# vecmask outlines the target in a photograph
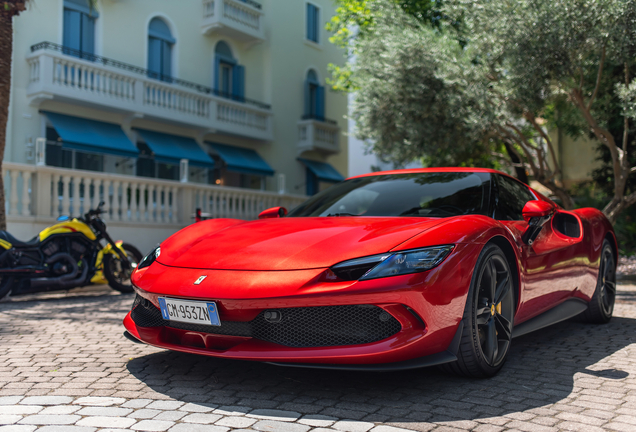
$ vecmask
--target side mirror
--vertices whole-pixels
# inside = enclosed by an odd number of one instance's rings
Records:
[[[284,217],[288,213],[286,208],[284,207],[274,207],[265,210],[258,215],[258,219],[279,218]]]
[[[526,231],[522,234],[522,239],[527,245],[532,245],[540,233],[543,226],[550,220],[555,209],[554,206],[544,201],[534,200],[526,203],[522,211],[522,215],[524,219],[528,224]]]
[[[554,207],[550,204],[544,201],[534,200],[526,203],[522,211],[523,218],[526,222],[530,222],[531,219],[536,217],[541,218],[551,215],[554,211]]]

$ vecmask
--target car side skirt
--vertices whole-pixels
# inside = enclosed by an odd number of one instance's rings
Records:
[[[514,327],[512,337],[515,338],[535,331],[549,326],[568,319],[574,317],[588,309],[588,303],[581,299],[577,298],[570,298],[553,308],[519,325]]]

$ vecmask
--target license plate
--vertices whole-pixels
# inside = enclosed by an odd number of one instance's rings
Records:
[[[189,323],[201,324],[217,326],[221,325],[216,304],[213,302],[193,301],[161,297],[158,299],[162,315],[165,320]]]

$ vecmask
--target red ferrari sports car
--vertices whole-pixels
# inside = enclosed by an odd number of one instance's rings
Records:
[[[141,262],[131,278],[137,294],[131,311],[124,320],[128,339],[172,350],[225,358],[261,361],[290,366],[367,370],[395,370],[435,365],[464,376],[480,377],[493,376],[504,364],[513,338],[575,316],[589,322],[604,323],[611,319],[616,292],[615,275],[618,251],[612,226],[600,211],[590,208],[567,211],[519,181],[496,170],[451,168],[386,171],[350,178],[316,195],[289,213],[281,207],[264,211],[256,221],[217,219],[196,223],[171,236]]]

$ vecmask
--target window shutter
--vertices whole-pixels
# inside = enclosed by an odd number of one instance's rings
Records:
[[[232,69],[233,76],[232,81],[233,89],[232,87],[233,98],[240,101],[244,101],[245,74],[245,70],[244,66],[239,65],[235,65]]]
[[[317,86],[316,91],[316,108],[315,106],[316,117],[321,120],[324,120],[325,114],[325,90],[324,86]]]
[[[319,9],[317,7],[313,6],[312,7],[314,11],[313,14],[313,27],[314,31],[312,40],[317,43],[319,43],[320,21],[319,13],[320,13]]]
[[[63,46],[71,49],[67,50],[63,53],[78,56],[79,54],[70,50],[80,50],[81,46],[80,34],[81,30],[81,13],[68,9],[64,9],[63,38]]]
[[[308,117],[311,113],[311,84],[306,80],[304,84],[305,87],[304,92],[304,115]]]
[[[162,41],[158,39],[153,37],[149,37],[148,42],[148,69],[149,73],[148,75],[152,78],[159,78],[161,71],[161,45]]]
[[[220,91],[220,80],[221,66],[220,68],[221,62],[221,57],[217,54],[214,59],[214,84],[213,86],[216,94],[218,95]]]
[[[164,81],[171,81],[171,68],[172,58],[171,60],[172,45],[165,41],[160,41],[161,47],[161,71],[162,77],[160,78]]]
[[[315,8],[312,4],[307,4],[307,39],[310,40],[314,40],[314,34],[315,14]]]
[[[95,23],[95,19],[85,14],[81,14],[81,49],[82,53],[86,53],[90,55],[85,57],[90,60],[92,60],[92,54],[94,54]]]

